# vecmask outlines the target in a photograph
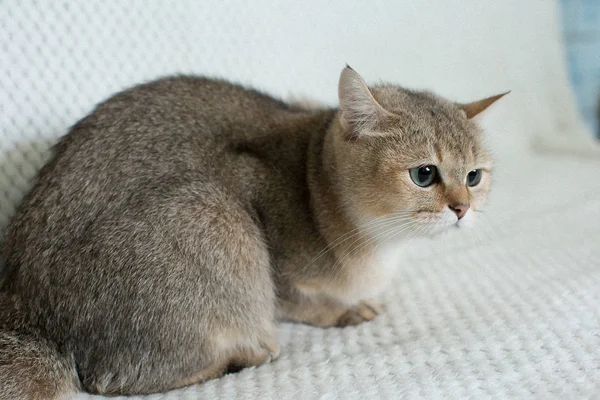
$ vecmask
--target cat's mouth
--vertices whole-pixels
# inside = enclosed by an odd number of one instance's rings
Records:
[[[455,224],[456,227],[463,229],[468,228],[472,225],[473,221],[474,213],[472,210],[468,210],[463,217],[457,220]]]
[[[473,214],[471,210],[467,211],[461,218],[457,218],[456,214],[449,210],[438,213],[419,213],[418,223],[422,226],[419,228],[423,235],[436,235],[448,231],[456,229],[468,229],[472,223],[473,218]]]
[[[372,220],[366,221],[359,225],[361,230],[365,233],[378,241],[386,241],[416,237],[432,237],[459,229],[468,229],[472,223],[473,215],[473,211],[469,210],[459,219],[455,213],[449,210],[437,211],[425,210],[397,212],[383,217],[377,217]]]

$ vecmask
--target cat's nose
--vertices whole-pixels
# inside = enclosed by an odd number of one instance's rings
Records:
[[[448,206],[450,209],[455,212],[459,220],[465,215],[468,210],[470,206],[468,203],[456,203]]]

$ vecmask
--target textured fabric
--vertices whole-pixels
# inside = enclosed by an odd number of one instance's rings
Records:
[[[375,78],[433,90],[462,102],[510,89],[514,90],[481,121],[498,160],[490,206],[475,234],[461,234],[411,243],[396,279],[382,299],[388,310],[375,321],[355,328],[321,329],[283,323],[279,335],[283,355],[274,363],[150,399],[204,398],[349,399],[390,398],[600,398],[599,282],[600,278],[600,187],[598,163],[559,158],[533,158],[527,151],[534,137],[538,148],[596,154],[592,144],[587,148],[566,78],[555,3],[548,0],[485,2],[455,0],[391,1],[311,1],[280,3],[269,1],[175,1],[146,0],[34,1],[4,0],[0,4],[0,232],[57,138],[101,100],[117,90],[161,75],[182,72],[216,75],[255,86],[280,96],[300,95],[334,104],[338,74],[346,61],[372,82]]]

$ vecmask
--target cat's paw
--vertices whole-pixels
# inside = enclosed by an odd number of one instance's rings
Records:
[[[231,356],[227,368],[227,373],[232,373],[240,371],[242,369],[254,366],[258,366],[275,361],[280,356],[280,346],[275,338],[267,338],[267,340],[262,341],[259,348],[240,349],[240,350]]]
[[[280,354],[280,346],[276,339],[271,338],[268,340],[264,341],[261,343],[263,350],[264,350],[268,353],[269,357],[267,361],[267,363],[274,361],[278,359]]]
[[[376,316],[383,312],[383,307],[380,305],[372,302],[366,301],[362,301],[358,304],[348,309],[338,320],[336,326],[341,327],[358,325],[364,322],[373,320]]]

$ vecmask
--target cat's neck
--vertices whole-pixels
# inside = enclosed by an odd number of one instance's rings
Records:
[[[348,203],[345,199],[344,192],[352,183],[347,176],[342,176],[344,169],[344,158],[340,151],[339,140],[343,140],[339,119],[334,118],[326,132],[321,135],[313,135],[307,158],[307,180],[310,193],[313,221],[324,240],[325,252],[329,254],[328,262],[332,264],[318,268],[319,283],[317,287],[338,299],[351,304],[362,298],[368,298],[378,295],[389,282],[394,273],[399,251],[398,247],[392,243],[381,246],[365,234],[351,215]]]
[[[313,135],[308,151],[307,164],[307,182],[311,197],[311,207],[313,211],[314,221],[326,242],[330,245],[335,242],[339,242],[339,238],[358,229],[357,225],[352,221],[343,198],[344,177],[340,175],[339,156],[336,152],[337,148],[336,143],[341,128],[337,113],[329,125],[328,129],[322,135]],[[343,249],[347,243],[340,243],[339,250]]]

